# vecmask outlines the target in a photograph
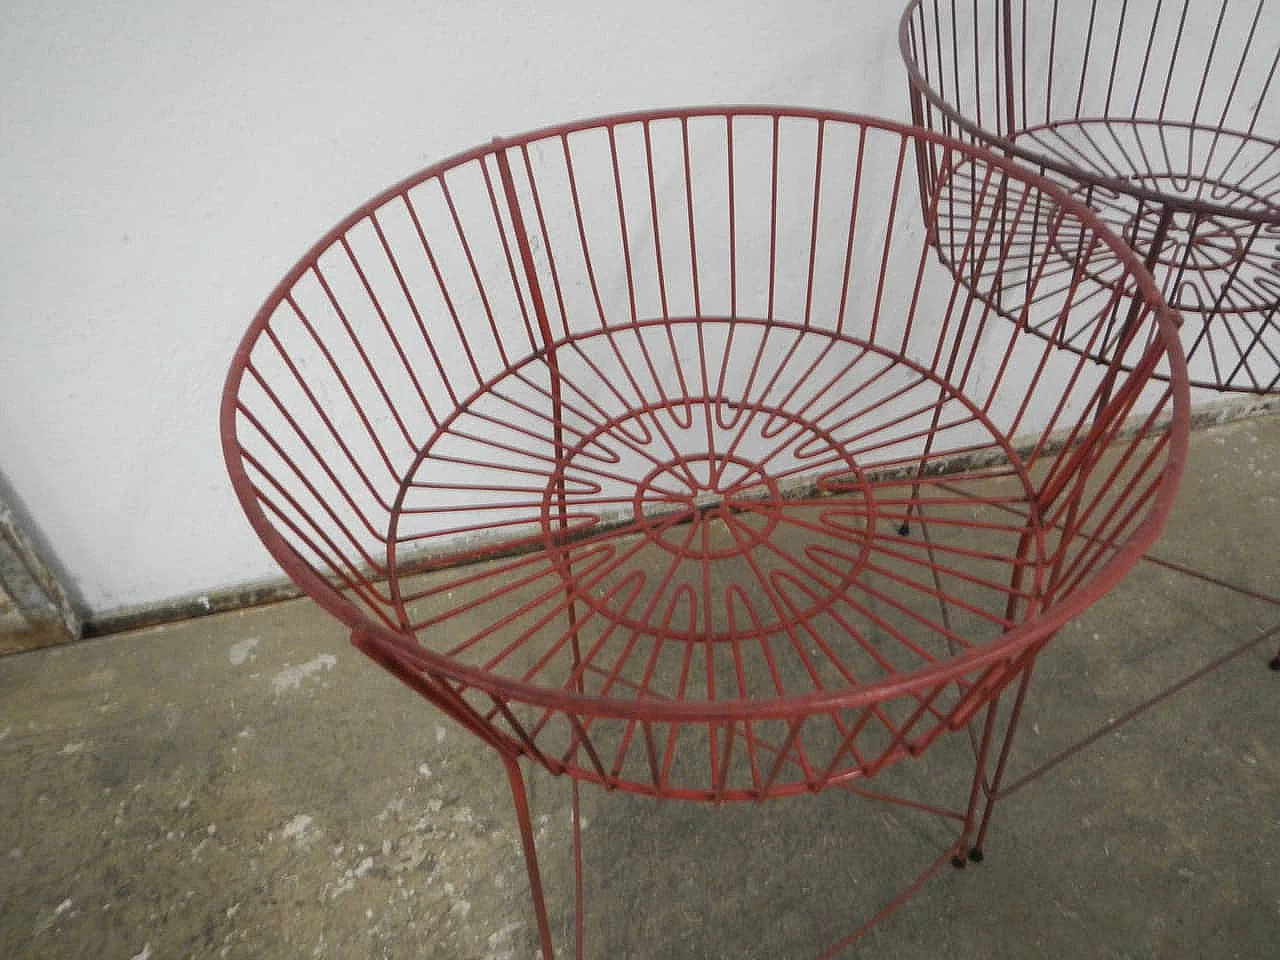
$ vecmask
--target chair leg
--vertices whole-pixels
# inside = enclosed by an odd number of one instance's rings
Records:
[[[575,960],[583,960],[584,926],[585,911],[584,906],[584,877],[582,852],[580,786],[579,781],[575,778],[572,783],[572,813],[573,859],[575,878]]]
[[[521,840],[529,878],[530,891],[533,901],[541,951],[543,960],[554,960],[554,952],[531,820],[526,786],[516,757],[504,753],[502,757],[507,773],[521,836]]]
[[[1011,712],[997,756],[995,770],[990,783],[987,788],[985,804],[975,841],[968,855],[975,862],[981,862],[984,857],[984,845],[994,807],[1001,798],[1005,772],[1031,681],[1034,664],[1033,660],[1024,667],[1018,684]],[[992,705],[992,709],[1000,702],[998,698]]]
[[[974,769],[961,834],[957,842],[951,862],[955,868],[962,869],[966,862],[966,853],[976,863],[982,859],[980,847],[985,832],[991,804],[991,798],[986,785],[989,753],[993,738],[999,709],[1000,697],[996,697],[985,707],[982,733],[974,760]],[[987,800],[977,841],[971,842],[976,824],[980,799],[985,794]]]

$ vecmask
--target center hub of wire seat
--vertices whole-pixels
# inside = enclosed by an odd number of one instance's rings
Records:
[[[629,411],[586,435],[562,457],[562,465],[543,493],[544,538],[574,601],[591,612],[583,621],[605,631],[683,641],[736,641],[792,634],[847,595],[868,557],[874,530],[875,500],[853,457],[823,428],[775,407],[738,405],[709,395]]]

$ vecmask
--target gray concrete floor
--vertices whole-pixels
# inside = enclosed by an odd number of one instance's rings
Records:
[[[0,957],[147,960],[192,957],[524,958],[534,956],[534,931],[515,825],[500,764],[485,749],[348,646],[342,629],[309,603],[295,602],[0,659]],[[846,955],[882,958],[1266,958],[1280,955],[1280,675],[1265,669],[1275,643],[1267,640],[1052,770],[1000,805],[983,865],[941,872],[918,896]],[[919,871],[952,837],[944,822],[832,791],[817,797],[718,808],[648,801],[587,788],[584,801],[588,957],[783,958],[811,956],[850,930]],[[1280,622],[1280,608],[1144,563],[1116,591],[1062,634],[1043,655],[1013,765],[1015,777],[1161,688]],[[1280,595],[1279,417],[1197,432],[1180,506],[1157,554],[1258,590]],[[569,784],[533,770],[530,783],[554,928],[566,945],[572,900],[568,839]],[[886,773],[885,781],[904,790],[962,788],[966,744],[956,735]]]

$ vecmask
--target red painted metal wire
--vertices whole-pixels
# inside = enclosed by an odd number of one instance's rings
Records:
[[[1188,441],[1188,386],[1176,320],[1137,258],[1087,207],[1044,179],[954,139],[869,118],[817,111],[747,106],[644,113],[576,123],[495,142],[426,169],[367,202],[320,240],[270,295],[236,353],[223,397],[222,442],[234,487],[255,530],[292,579],[351,628],[356,646],[502,754],[516,800],[544,955],[552,952],[519,757],[608,788],[698,801],[756,800],[838,787],[958,821],[957,857],[986,824],[980,801],[995,794],[986,759],[997,754],[995,701],[1059,628],[1119,580],[1158,534],[1171,508]],[[958,810],[869,789],[867,779],[976,719],[976,767],[967,803]]]
[[[1162,287],[1167,300],[1186,317],[1183,334],[1192,385],[1239,392],[1270,393],[1280,388],[1280,115],[1274,89],[1280,57],[1280,6],[1271,0],[1129,0],[1125,2],[1041,0],[911,0],[901,21],[900,47],[909,72],[913,121],[930,129],[987,146],[1059,180],[1137,250]],[[1113,266],[1097,260],[1097,280],[1114,285],[1123,283]]]
[[[235,486],[257,531],[293,578],[404,669],[423,673],[428,694],[469,726],[555,770],[623,789],[701,799],[763,798],[871,774],[962,722],[1001,688],[1018,657],[1117,580],[1161,525],[1181,463],[1187,421],[1171,317],[1133,259],[1090,215],[1045,184],[951,141],[860,118],[764,108],[637,115],[557,128],[472,151],[408,180],[352,214],[296,265],[259,314],[236,357],[225,395],[224,443]],[[993,324],[991,304],[929,263],[930,238],[911,215],[920,149],[952,172],[932,179],[933,234],[967,278],[997,276],[1031,222],[1063,242],[1040,244],[1021,282],[1023,325]],[[1036,323],[1085,327],[1123,302],[1134,315],[1108,366],[1026,334]],[[1133,271],[1122,286],[1097,281],[1100,261]],[[766,760],[759,745],[769,738],[786,746]]]

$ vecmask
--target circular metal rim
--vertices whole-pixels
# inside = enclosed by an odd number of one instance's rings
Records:
[[[978,125],[941,97],[928,83],[920,71],[910,50],[909,35],[910,21],[924,0],[909,0],[899,20],[898,39],[899,51],[911,89],[922,95],[948,119],[979,141],[994,149],[999,149],[1020,160],[1053,171],[1086,185],[1102,187],[1178,210],[1205,216],[1226,216],[1249,223],[1280,224],[1280,206],[1273,206],[1271,214],[1200,200],[1193,200],[1131,185],[1124,179],[1104,175],[1078,167],[1028,149],[1014,140]],[[1280,141],[1225,128],[1219,132],[1269,145],[1280,152]],[[1135,118],[1077,117],[1071,122],[1105,122],[1112,118],[1132,122]],[[1185,121],[1164,120],[1161,125],[1173,127],[1193,127]]]
[[[463,151],[411,174],[358,206],[316,241],[280,280],[259,309],[237,346],[223,387],[219,421],[221,446],[233,489],[255,533],[287,575],[313,600],[357,634],[363,634],[419,668],[502,698],[576,715],[671,723],[708,723],[787,718],[862,707],[937,686],[1002,661],[1009,663],[1028,648],[1042,642],[1097,601],[1124,576],[1159,535],[1173,506],[1186,461],[1190,424],[1190,398],[1187,367],[1178,332],[1180,317],[1169,307],[1137,255],[1091,210],[1047,178],[972,144],[903,123],[862,114],[772,105],[731,105],[646,110],[602,116],[540,128]],[[577,131],[639,122],[696,117],[751,117],[829,120],[897,134],[905,141],[934,144],[982,161],[1041,191],[1088,226],[1133,273],[1139,297],[1151,305],[1160,336],[1147,351],[1167,356],[1172,404],[1168,458],[1150,508],[1124,543],[1071,595],[984,646],[913,671],[854,688],[819,691],[768,700],[654,701],[595,696],[564,689],[525,684],[454,661],[371,619],[301,558],[271,523],[259,505],[240,453],[237,431],[237,396],[250,354],[277,307],[311,264],[350,228],[392,198],[459,165],[505,148]]]

